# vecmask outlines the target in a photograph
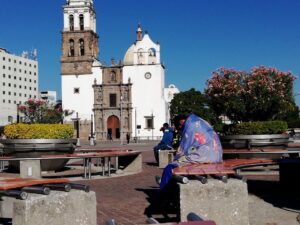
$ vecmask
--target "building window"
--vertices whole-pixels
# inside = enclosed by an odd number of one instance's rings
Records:
[[[20,76],[19,78],[20,82],[22,79]]]
[[[3,99],[3,103],[5,103],[5,99]]]
[[[36,88],[34,88],[34,91],[36,91]]]
[[[69,17],[69,24],[70,28],[69,26],[71,32],[72,31],[74,30],[74,17],[75,16],[71,15]]]
[[[116,107],[116,103],[117,95],[115,94],[111,94],[110,93],[109,98],[110,107]]]
[[[110,74],[110,80],[114,82],[115,80],[116,82],[116,74],[113,70]]]
[[[84,44],[84,40],[82,39],[79,40],[80,50],[80,55],[83,56],[84,56],[85,52]]]
[[[5,57],[3,57],[3,61],[5,61]]]
[[[74,41],[75,40],[71,39],[69,41],[69,56],[73,57],[75,54],[74,45]]]
[[[9,57],[8,61],[11,62],[11,59]]]
[[[7,75],[3,74],[3,78],[7,77],[5,76]]]
[[[8,103],[11,103],[11,100],[8,100]]]
[[[3,65],[3,69],[5,69],[5,65]]]
[[[80,27],[80,30],[83,31],[84,29],[84,16],[81,14],[79,17],[79,21],[80,25],[79,23]]]
[[[14,80],[16,80],[16,76],[14,76]]]
[[[74,88],[74,94],[80,94],[80,88]]]
[[[154,123],[153,116],[146,116],[145,119],[145,129],[154,129]]]
[[[17,86],[15,83],[14,85],[15,89]]]
[[[14,60],[14,63],[16,63],[16,60]]]
[[[23,96],[21,95],[23,94],[19,93],[19,97]]]
[[[16,68],[14,68],[15,73],[16,72]]]
[[[5,86],[5,82],[3,82],[3,86]]]
[[[8,67],[8,70],[11,70],[11,67]]]
[[[8,86],[11,87],[11,83],[8,83]]]
[[[8,78],[11,79],[11,75],[8,75]]]
[[[20,60],[19,62],[20,66],[22,63]]]
[[[5,95],[5,91],[3,91],[3,95]]]

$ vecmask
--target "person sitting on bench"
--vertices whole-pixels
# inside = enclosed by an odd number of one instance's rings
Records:
[[[160,129],[163,133],[163,136],[161,142],[153,148],[154,152],[154,155],[157,162],[159,162],[159,150],[170,150],[172,149],[173,135],[173,131],[171,127],[170,128],[168,123],[164,123],[162,128]]]
[[[177,167],[181,165],[192,163],[217,163],[222,162],[222,156],[223,152],[221,144],[219,138],[217,134],[213,129],[210,124],[201,118],[191,113],[186,120],[182,128],[182,135],[180,144],[173,162],[166,166],[163,172],[160,184],[160,190],[162,190],[168,183],[172,177],[172,170]]]

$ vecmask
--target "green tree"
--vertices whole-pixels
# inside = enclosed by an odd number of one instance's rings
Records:
[[[171,117],[173,117],[180,114],[189,115],[187,114],[193,113],[201,117],[206,120],[212,124],[216,124],[219,121],[211,109],[209,108],[208,103],[208,98],[203,94],[199,91],[198,91],[193,88],[192,89],[176,94],[175,95],[172,101],[171,100],[170,111]]]

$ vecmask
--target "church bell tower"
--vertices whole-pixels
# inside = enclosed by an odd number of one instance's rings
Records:
[[[64,27],[62,33],[62,45],[61,68],[61,75],[85,75],[92,74],[92,67],[94,60],[98,58],[99,51],[98,42],[98,36],[96,32],[96,15],[93,4],[93,0],[67,0],[65,5],[63,6],[64,14]]]

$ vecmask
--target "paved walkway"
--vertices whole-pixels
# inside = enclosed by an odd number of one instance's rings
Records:
[[[145,207],[148,207],[149,203],[147,199],[149,194],[151,195],[156,194],[158,190],[158,186],[155,182],[154,177],[156,175],[161,175],[161,171],[158,167],[153,165],[154,157],[150,146],[141,145],[129,146],[135,150],[139,149],[142,151],[143,163],[143,171],[139,174],[113,178],[84,181],[80,181],[80,183],[84,183],[90,185],[91,189],[96,192],[97,198],[97,208],[98,224],[100,225],[105,224],[105,221],[112,218],[116,220],[118,225],[135,224],[144,224],[147,218],[144,214]]]

